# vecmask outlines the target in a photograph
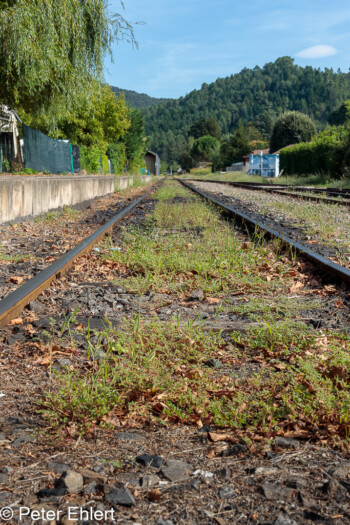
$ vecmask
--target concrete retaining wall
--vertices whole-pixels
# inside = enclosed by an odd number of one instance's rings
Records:
[[[71,206],[88,201],[97,197],[103,196],[114,192],[114,183],[115,177],[112,175],[99,175],[97,176],[58,176],[24,177],[17,176],[0,178],[0,224],[22,218],[38,215],[67,206]],[[128,179],[132,177],[124,177]]]

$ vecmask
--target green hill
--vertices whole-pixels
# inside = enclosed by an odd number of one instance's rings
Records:
[[[112,91],[118,96],[124,92],[126,102],[133,108],[150,108],[154,106],[162,103],[171,101],[173,99],[163,98],[157,98],[151,97],[145,94],[140,94],[134,91],[130,90],[121,89],[116,87],[111,86]]]
[[[350,73],[335,72],[331,69],[315,69],[310,66],[302,67],[294,64],[293,58],[283,57],[272,63],[267,63],[264,67],[246,68],[239,73],[225,78],[220,78],[210,84],[203,84],[200,90],[194,90],[184,97],[153,106],[143,111],[146,118],[146,130],[151,140],[150,148],[159,153],[164,160],[170,161],[178,158],[186,143],[186,135],[191,124],[200,119],[211,117],[216,118],[224,134],[231,133],[237,126],[240,119],[243,123],[254,122],[266,137],[272,123],[283,111],[296,110],[308,114],[315,122],[318,129],[322,129],[326,125],[329,114],[340,106],[345,99],[350,98]]]

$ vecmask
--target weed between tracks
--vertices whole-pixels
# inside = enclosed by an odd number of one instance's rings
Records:
[[[350,428],[350,374],[349,339],[347,335],[312,330],[301,322],[292,319],[292,308],[285,297],[293,275],[292,262],[272,257],[268,245],[244,244],[214,210],[193,198],[188,191],[169,183],[158,191],[155,210],[142,227],[123,233],[124,249],[109,255],[131,287],[141,293],[147,289],[166,289],[167,293],[182,295],[199,286],[208,294],[225,298],[228,294],[254,292],[251,303],[241,305],[242,313],[256,316],[259,324],[242,332],[233,332],[229,340],[214,332],[206,332],[202,323],[182,322],[178,314],[164,322],[155,315],[147,319],[138,315],[125,320],[123,330],[114,329],[107,321],[104,331],[90,331],[79,325],[54,337],[50,344],[59,349],[72,349],[77,354],[74,337],[76,330],[85,338],[84,351],[74,368],[57,374],[52,378],[50,391],[41,404],[41,412],[51,432],[60,435],[91,434],[100,426],[188,423],[199,425],[208,424],[234,429],[236,437],[252,442],[272,437],[277,434],[310,438],[335,443],[346,442]],[[276,321],[275,310],[288,312],[284,320]],[[273,293],[284,299],[273,303]],[[295,303],[293,307],[297,310],[301,304]],[[263,294],[261,301],[256,294]]]
[[[165,326],[158,319],[144,325],[137,319],[129,322],[122,332],[109,327],[99,334],[103,354],[87,339],[89,365],[80,370],[58,374],[55,380],[56,387],[47,396],[42,407],[42,413],[53,431],[60,433],[66,431],[71,435],[91,432],[98,426],[119,426],[122,419],[126,424],[141,425],[145,423],[172,422],[207,424],[233,428],[243,437],[254,440],[260,436],[270,437],[281,431],[320,439],[348,437],[350,429],[350,375],[349,338],[335,335],[316,337],[307,327],[290,324],[265,325],[252,329],[244,336],[240,333],[233,333],[233,344],[228,344],[217,334],[203,332],[201,328],[188,325],[182,328],[173,321]],[[243,377],[237,377],[237,365],[248,366],[252,359],[260,368]],[[219,371],[210,367],[211,359],[219,359],[223,366]]]
[[[244,293],[248,292],[263,293],[272,293],[281,279],[282,275],[288,271],[288,259],[278,261],[268,247],[264,243],[255,244],[244,242],[235,234],[230,223],[226,223],[215,209],[192,197],[186,189],[171,185],[161,188],[157,194],[158,202],[151,217],[147,218],[142,227],[124,230],[124,249],[108,255],[107,258],[120,265],[120,272],[123,280],[117,280],[130,290],[144,292],[148,289],[155,291],[165,289],[170,292],[185,294],[199,287],[209,294]],[[274,259],[274,267],[269,263]],[[266,273],[270,273],[269,280]]]

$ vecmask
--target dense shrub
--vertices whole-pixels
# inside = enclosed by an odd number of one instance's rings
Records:
[[[289,148],[285,148],[280,151],[280,166],[286,174],[303,174],[319,172],[328,172],[339,176],[349,170],[350,162],[350,126],[328,126],[325,131],[321,132],[310,142],[301,143]]]
[[[270,142],[270,152],[273,153],[291,144],[310,141],[313,136],[316,132],[315,126],[311,119],[306,115],[297,111],[287,111],[278,118],[274,126]]]
[[[96,147],[92,147],[80,146],[80,155],[81,169],[85,170],[89,173],[100,173],[101,169],[100,158],[101,157],[99,149]]]
[[[127,160],[126,155],[126,149],[124,143],[116,143],[110,145],[108,149],[107,153],[112,163],[113,171],[114,174],[121,174],[123,171]]]

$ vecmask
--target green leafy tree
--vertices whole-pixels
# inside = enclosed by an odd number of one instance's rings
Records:
[[[123,139],[125,146],[126,155],[129,162],[129,171],[137,171],[144,163],[144,156],[147,150],[147,139],[145,131],[144,118],[140,110],[132,109],[129,114],[131,123]]]
[[[240,121],[237,128],[232,136],[231,136],[222,143],[220,154],[220,158],[219,167],[223,169],[233,163],[242,161],[243,156],[248,154],[250,150],[250,146],[249,137],[245,128],[241,121]]]
[[[288,111],[281,115],[277,120],[274,126],[270,142],[270,152],[272,153],[291,144],[310,141],[317,131],[312,120],[305,114],[295,111]]]
[[[221,131],[219,125],[217,121],[214,117],[199,120],[192,124],[187,134],[195,139],[197,139],[203,136],[210,136],[214,137],[219,140],[221,136]]]
[[[0,101],[14,107],[22,106],[26,111],[36,113],[52,104],[69,105],[78,98],[81,91],[87,91],[90,81],[95,78],[101,79],[105,54],[110,53],[112,40],[127,37],[134,41],[132,28],[122,15],[108,13],[106,0],[86,0],[82,1],[70,0],[0,0]]]
[[[348,121],[350,120],[350,99],[344,102],[338,109],[331,113],[328,119],[328,123],[331,125],[340,125],[344,124]]]
[[[27,114],[24,111],[20,112],[22,118],[25,123],[39,129],[54,138],[59,138],[68,139],[74,144],[90,147],[98,148],[101,154],[105,154],[109,145],[118,141],[126,132],[131,125],[130,110],[126,104],[123,95],[117,98],[108,85],[101,85],[98,81],[93,81],[91,88],[91,92],[87,94],[85,100],[81,97],[75,103],[73,108],[53,119],[49,113],[39,115]]]
[[[199,161],[209,161],[211,156],[220,150],[220,142],[214,136],[205,135],[195,140],[192,149],[192,156]]]
[[[191,172],[189,171],[197,165],[196,160],[192,157],[190,152],[188,151],[184,151],[180,156],[180,164],[181,168],[187,172]]]

